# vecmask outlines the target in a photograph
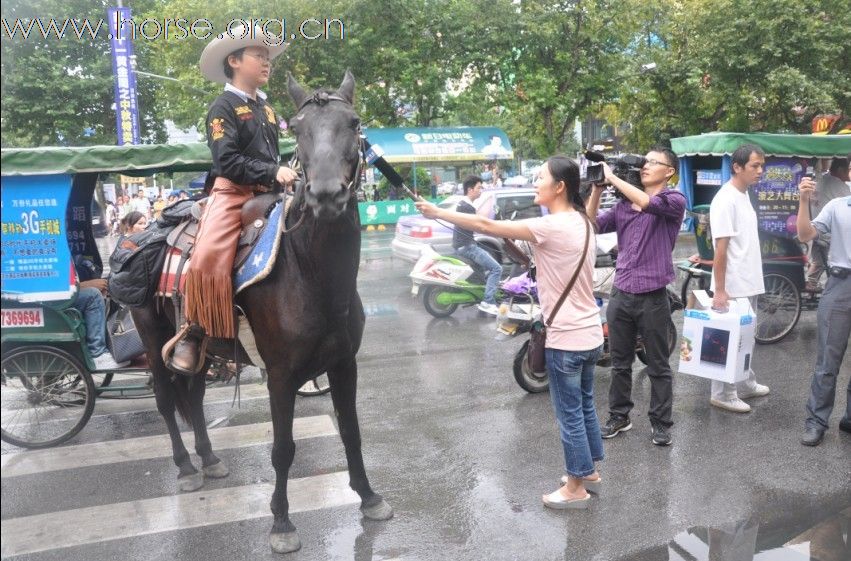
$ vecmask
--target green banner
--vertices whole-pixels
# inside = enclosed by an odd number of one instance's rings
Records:
[[[395,224],[400,217],[419,214],[413,201],[408,199],[402,200],[386,201],[364,202],[358,203],[361,225],[364,227],[371,225],[388,224]]]

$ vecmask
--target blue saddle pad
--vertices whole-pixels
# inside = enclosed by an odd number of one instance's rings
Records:
[[[283,205],[279,202],[274,207],[268,219],[268,224],[243,265],[235,271],[233,279],[234,294],[238,293],[245,288],[263,280],[269,275],[273,268],[279,251],[283,226]]]

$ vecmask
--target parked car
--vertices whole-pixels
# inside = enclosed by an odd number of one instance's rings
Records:
[[[438,196],[447,196],[456,194],[458,190],[460,184],[453,182],[443,182],[437,186],[437,192]]]
[[[428,245],[441,254],[445,255],[455,253],[452,244],[452,224],[425,218],[420,215],[401,217],[396,226],[395,236],[391,244],[393,256],[413,263],[419,259],[422,248]],[[535,188],[502,188],[485,190],[475,203],[478,213],[489,218],[506,219],[522,219],[542,216],[547,210],[534,203]],[[481,234],[475,234],[476,241],[500,262],[504,262],[503,243],[501,239]],[[442,208],[453,209],[463,197],[459,195],[449,197],[438,205]]]

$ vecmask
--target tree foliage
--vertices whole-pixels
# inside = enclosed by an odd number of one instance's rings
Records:
[[[627,124],[629,147],[638,150],[665,138],[718,130],[806,131],[814,114],[848,112],[851,99],[850,12],[842,0],[665,0],[650,3],[639,0],[222,0],[213,5],[206,0],[133,0],[134,18],[208,18],[219,31],[233,18],[286,19],[288,36],[298,32],[298,23],[311,18],[340,20],[345,38],[295,39],[276,63],[267,91],[272,103],[285,119],[294,111],[286,92],[286,71],[291,71],[306,88],[337,85],[348,67],[356,74],[358,110],[367,126],[496,125],[505,129],[521,157],[537,157],[577,149],[573,132],[577,119],[602,115],[615,124]],[[114,143],[113,83],[108,39],[16,40],[4,35],[2,45],[2,145]],[[202,79],[197,62],[207,41],[191,38],[138,39],[135,44],[139,70],[174,78],[177,83],[138,77],[144,141],[163,141],[163,120],[170,119],[182,127],[202,126],[206,108],[221,88]],[[12,0],[3,4],[3,17],[105,17],[106,0]],[[642,71],[647,63],[655,63],[655,71]]]
[[[851,106],[851,65],[848,51],[851,44],[851,21],[846,2],[830,0],[754,0],[745,4],[736,0],[663,0],[649,7],[644,20],[658,22],[641,36],[635,50],[637,59],[658,64],[655,71],[633,76],[625,80],[620,92],[618,109],[621,120],[632,125],[630,140],[634,145],[645,147],[660,139],[713,131],[759,131],[809,133],[811,118],[820,113],[848,113]]]
[[[114,88],[108,32],[105,25],[96,39],[85,32],[81,40],[72,34],[70,25],[64,38],[59,39],[54,35],[46,38],[33,31],[26,40],[18,34],[14,39],[3,29],[0,66],[2,70],[2,143],[4,147],[21,146],[114,144],[116,140],[116,121],[114,109]],[[2,5],[3,23],[11,29],[16,18],[90,18],[93,22],[106,17],[107,2],[102,0],[40,0],[36,2],[10,0]],[[138,80],[141,136],[148,141],[165,141],[165,127],[159,115],[159,84]],[[148,65],[148,53],[143,44],[136,47],[137,60],[142,67]]]

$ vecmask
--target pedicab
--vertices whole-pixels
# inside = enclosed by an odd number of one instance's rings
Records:
[[[818,169],[818,158],[847,157],[851,150],[851,137],[756,133],[712,133],[671,139],[672,150],[680,157],[680,190],[686,195],[688,212],[684,227],[693,228],[696,237],[698,253],[676,266],[685,275],[681,295],[685,303],[692,289],[709,289],[714,255],[709,218],[709,204],[717,191],[732,175],[732,152],[740,145],[750,142],[759,146],[766,152],[765,171],[761,180],[749,189],[749,195],[757,214],[762,257],[763,278],[766,292],[757,297],[755,338],[758,343],[767,344],[779,342],[793,330],[803,310],[814,310],[817,306],[821,291],[815,286],[807,286],[806,277],[808,247],[797,240],[795,223],[798,206],[798,184],[804,174]]]
[[[104,146],[65,148],[2,149],[2,343],[2,386],[2,441],[24,448],[46,448],[69,440],[85,426],[93,412],[96,397],[153,395],[146,383],[132,383],[132,379],[144,380],[148,377],[144,356],[127,367],[99,372],[86,344],[86,328],[82,313],[75,308],[80,278],[101,278],[104,268],[92,230],[92,202],[96,187],[103,174],[141,176],[210,170],[212,159],[205,143],[166,145]],[[302,395],[317,395],[330,390],[324,375],[299,390]],[[281,140],[281,155],[293,153],[294,141]],[[131,378],[131,383],[115,383],[114,375]]]

